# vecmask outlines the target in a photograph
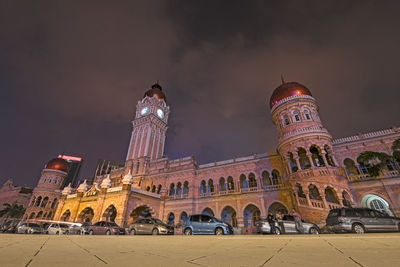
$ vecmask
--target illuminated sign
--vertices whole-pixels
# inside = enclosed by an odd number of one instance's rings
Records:
[[[58,158],[61,158],[66,160],[77,161],[82,161],[82,158],[78,157],[63,155],[58,155]]]

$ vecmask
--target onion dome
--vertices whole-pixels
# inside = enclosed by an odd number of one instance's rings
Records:
[[[309,89],[302,85],[296,82],[284,82],[282,78],[282,84],[274,90],[274,91],[271,96],[270,101],[270,108],[272,109],[273,106],[283,99],[291,96],[300,95],[305,95],[312,96],[312,95]]]
[[[162,100],[166,101],[166,97],[164,93],[162,91],[162,87],[157,83],[156,83],[150,87],[152,88],[150,89],[144,94],[144,99],[146,96],[151,97],[156,96],[158,100],[159,99],[164,99]]]
[[[50,160],[46,165],[45,169],[49,169],[61,171],[66,172],[68,172],[68,168],[69,168],[68,164],[64,159],[60,158],[55,158],[51,160]]]

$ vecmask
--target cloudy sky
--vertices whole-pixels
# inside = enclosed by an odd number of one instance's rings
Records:
[[[160,81],[172,111],[167,134],[166,153],[171,159],[192,155],[201,163],[275,150],[277,142],[276,130],[269,115],[268,101],[272,92],[280,83],[281,73],[287,81],[297,81],[307,86],[318,101],[323,122],[334,137],[342,137],[399,125],[400,73],[400,26],[400,1],[186,1],[22,1],[0,0],[0,168],[0,183],[11,177],[16,184],[34,186],[45,163],[60,153],[84,157],[85,161],[81,175],[87,177],[93,175],[97,159],[125,160],[136,103],[156,80]]]

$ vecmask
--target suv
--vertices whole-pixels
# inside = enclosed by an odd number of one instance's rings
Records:
[[[161,221],[162,220],[150,218],[141,218],[139,219],[138,219],[130,225],[128,229],[128,233],[132,235],[141,234],[148,234],[152,235],[165,234],[174,234],[174,227],[166,224]]]
[[[233,230],[232,226],[214,217],[207,215],[201,214],[193,215],[189,216],[185,223],[183,227],[183,232],[185,235],[200,234],[211,234],[220,235],[229,234],[233,234]]]
[[[378,211],[376,210],[365,208],[342,208],[338,209],[332,209],[327,217],[326,222],[327,229],[333,232],[354,232],[360,234],[367,232],[373,232],[400,231],[400,218],[394,217]]]
[[[118,226],[115,222],[100,221],[90,226],[89,225],[88,232],[91,235],[95,234],[99,234],[112,235],[110,234],[117,235],[125,235],[125,229]]]

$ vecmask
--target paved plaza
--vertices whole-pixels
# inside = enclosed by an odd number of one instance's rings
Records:
[[[367,234],[363,235],[343,234],[311,236],[307,235],[264,236],[260,235],[250,236],[157,236],[65,236],[0,234],[0,266],[146,266],[296,266],[400,266],[400,234],[396,233],[388,234]]]

